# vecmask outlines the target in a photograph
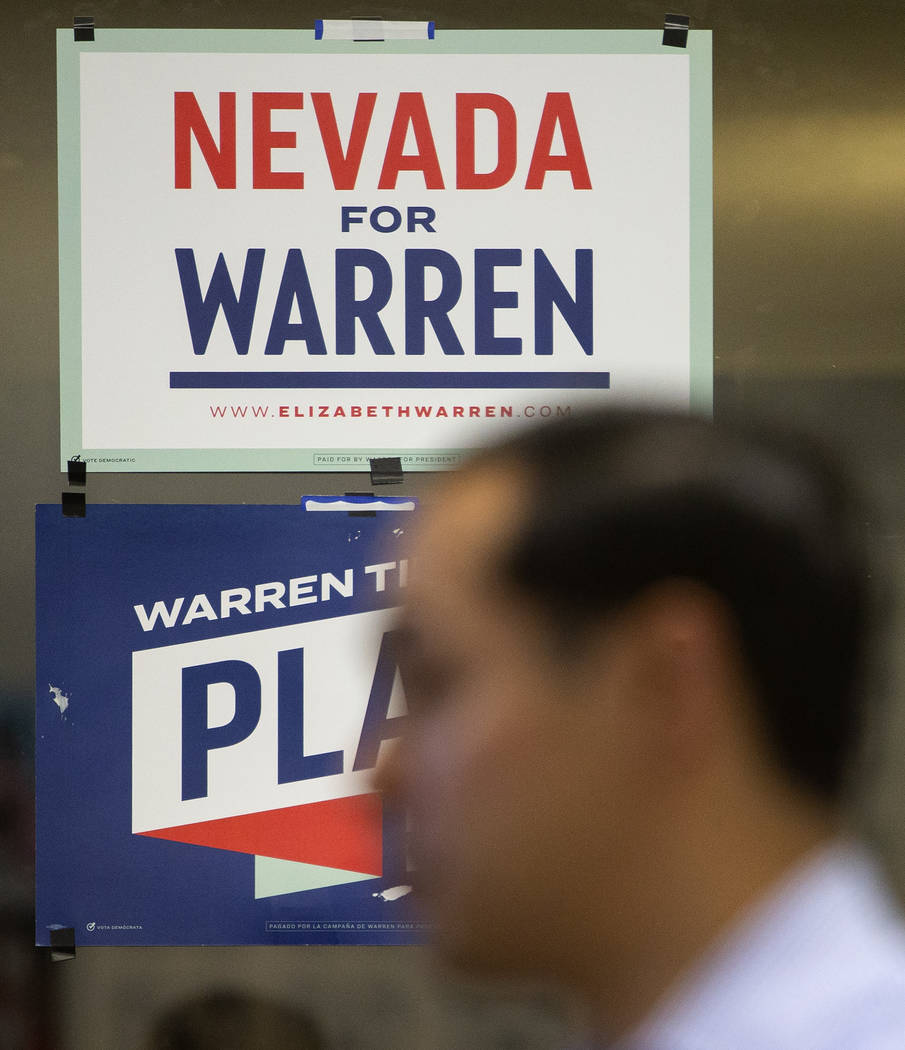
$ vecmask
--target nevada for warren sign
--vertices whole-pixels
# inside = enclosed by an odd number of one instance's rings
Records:
[[[62,420],[62,459],[79,452],[94,470],[364,469],[371,455],[401,455],[408,470],[455,465],[462,451],[532,419],[569,414],[583,405],[647,398],[707,410],[711,399],[710,35],[692,32],[687,49],[663,47],[660,32],[436,32],[434,39],[358,43],[316,40],[313,32],[98,31],[95,42],[74,43],[70,32],[59,35]]]

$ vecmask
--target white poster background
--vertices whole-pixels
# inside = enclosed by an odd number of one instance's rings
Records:
[[[83,446],[96,449],[347,448],[441,449],[466,447],[512,424],[498,409],[509,406],[515,419],[590,401],[647,398],[689,404],[689,59],[684,53],[523,55],[122,53],[81,53],[82,394]],[[609,371],[611,390],[170,390],[170,371],[456,371]],[[221,311],[205,355],[193,354],[175,259],[175,247],[194,248],[203,294],[220,251],[238,290],[247,248],[267,249],[249,355],[238,357]],[[512,180],[499,190],[455,190],[455,92],[495,92],[510,100],[518,117],[518,167]],[[333,251],[348,247],[376,248],[393,266],[395,292],[381,315],[397,355],[377,357],[359,328],[354,357],[334,356]],[[428,324],[424,357],[404,355],[402,252],[409,247],[439,248],[455,256],[463,273],[462,297],[450,316],[467,354],[453,358],[442,354]],[[574,292],[574,250],[594,250],[594,355],[588,358],[554,308],[554,354],[539,358],[533,352],[533,249],[542,248],[570,291]],[[215,138],[219,138],[218,92],[237,94],[237,189],[217,189],[198,148],[193,144],[193,189],[174,189],[173,93],[194,91]],[[426,190],[421,172],[401,172],[394,192],[376,189],[396,101],[400,91],[423,91],[446,189]],[[573,190],[569,172],[549,171],[542,190],[523,189],[546,92],[570,92],[593,189]],[[302,249],[328,351],[327,357],[310,356],[303,342],[288,342],[281,357],[263,355],[286,252]],[[476,248],[522,248],[522,267],[496,269],[496,288],[519,292],[519,309],[495,311],[496,335],[523,337],[522,356],[473,355],[472,255]],[[377,91],[378,97],[355,191],[334,190],[310,99],[310,91],[330,91],[344,147],[359,91]],[[302,111],[274,111],[272,127],[297,133],[296,148],[273,150],[273,170],[304,170],[304,190],[251,189],[251,96],[254,91],[305,93]],[[377,233],[366,223],[340,233],[341,205],[433,207],[436,231]],[[494,167],[495,122],[490,114],[478,114],[477,169]],[[464,418],[400,418],[382,406],[400,406],[465,407]],[[246,416],[213,417],[215,405],[246,406]],[[319,406],[346,408],[346,418],[319,418]],[[350,418],[354,406],[377,406],[376,417]]]
[[[138,651],[133,654],[132,709],[132,830],[136,833],[373,792],[373,770],[353,771],[383,631],[394,626],[393,610],[357,614]],[[261,715],[254,732],[234,745],[210,750],[207,755],[207,794],[201,798],[182,800],[182,668],[223,660],[241,660],[255,667],[261,682]],[[279,651],[304,648],[304,736],[306,755],[343,751],[343,773],[282,784],[277,782],[277,663]],[[227,724],[235,714],[234,688],[219,683],[208,688],[208,727]],[[392,718],[405,713],[405,701],[397,673],[387,716]]]

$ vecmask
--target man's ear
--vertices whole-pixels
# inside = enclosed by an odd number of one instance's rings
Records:
[[[679,578],[662,581],[641,592],[620,612],[615,630],[621,652],[621,687],[614,702],[626,705],[616,716],[634,726],[635,746],[646,752],[646,759],[665,777],[703,770],[708,761],[737,746],[737,735],[750,707],[743,699],[746,690],[734,619],[724,600],[712,590],[692,580]]]

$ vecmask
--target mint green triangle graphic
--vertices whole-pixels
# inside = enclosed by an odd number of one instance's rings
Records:
[[[375,879],[374,875],[256,855],[255,860],[255,900],[284,894]]]

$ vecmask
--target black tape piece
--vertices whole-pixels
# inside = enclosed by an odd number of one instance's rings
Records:
[[[690,22],[689,16],[677,14],[665,14],[662,44],[667,46],[686,48]]]
[[[50,926],[50,938],[51,960],[57,962],[75,958],[76,950],[74,931],[74,927]]]
[[[383,458],[369,458],[372,485],[393,484],[401,484],[403,480],[403,472],[400,457],[387,457]]]
[[[84,493],[80,492],[64,492],[61,494],[62,512],[63,516],[72,517],[86,517],[86,498]]]
[[[364,510],[360,511],[348,511],[349,517],[376,517],[378,511],[374,510]],[[373,498],[374,493],[368,492],[347,492],[343,494],[347,497],[366,497]]]
[[[82,461],[80,456],[77,455],[67,461],[68,485],[86,486],[86,463]]]
[[[74,16],[73,20],[74,34],[74,38],[75,42],[93,42],[95,39],[95,24],[93,16]]]

